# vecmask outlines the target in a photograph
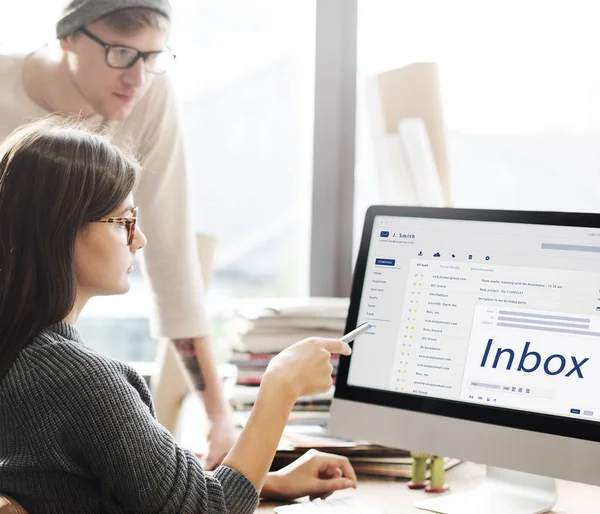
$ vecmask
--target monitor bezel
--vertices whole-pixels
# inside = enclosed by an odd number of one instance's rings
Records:
[[[347,381],[351,357],[341,356],[336,377],[335,398],[376,405],[508,427],[596,442],[600,442],[600,422],[546,414],[527,412],[514,409],[475,404],[456,400],[450,400],[348,385]],[[359,250],[354,270],[349,309],[346,324],[346,333],[356,327],[374,222],[377,216],[444,219],[471,221],[563,226],[587,228],[600,228],[600,214],[564,212],[518,211],[390,206],[376,205],[370,207],[366,213]]]

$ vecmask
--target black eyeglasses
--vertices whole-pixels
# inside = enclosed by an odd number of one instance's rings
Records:
[[[130,69],[141,58],[143,59],[146,71],[155,74],[161,74],[165,72],[175,59],[176,55],[168,49],[159,51],[142,52],[134,48],[121,45],[115,45],[106,43],[90,32],[85,27],[78,30],[95,42],[102,46],[105,50],[105,59],[106,63],[110,68],[117,69]]]

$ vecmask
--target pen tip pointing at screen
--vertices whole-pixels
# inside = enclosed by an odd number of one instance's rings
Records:
[[[341,340],[348,343],[352,341],[360,335],[364,333],[368,330],[374,326],[365,322],[358,327],[352,331],[343,336],[342,336]]]

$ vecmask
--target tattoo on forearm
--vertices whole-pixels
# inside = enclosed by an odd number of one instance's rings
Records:
[[[182,339],[174,341],[174,345],[183,362],[185,368],[192,383],[196,390],[200,391],[204,391],[206,387],[205,381],[199,364],[193,339]]]

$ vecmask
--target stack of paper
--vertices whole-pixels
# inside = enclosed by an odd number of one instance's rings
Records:
[[[229,337],[234,351],[229,362],[237,367],[237,386],[231,402],[238,408],[251,408],[256,393],[249,388],[258,386],[271,359],[281,351],[293,344],[309,337],[339,338],[343,335],[349,302],[348,298],[308,298],[292,299],[288,298],[271,301],[257,301],[243,306],[236,309],[228,326]],[[311,399],[310,404],[317,408],[328,407],[331,395],[325,398]],[[338,356],[333,356],[334,378],[339,360]]]
[[[280,441],[276,455],[271,469],[276,470],[289,464],[308,450],[313,448],[326,452],[341,455],[348,457],[356,472],[362,475],[383,476],[397,478],[410,478],[412,473],[412,459],[409,451],[400,449],[371,444],[366,441],[358,441],[339,438],[328,435],[327,428],[328,412],[318,414],[294,411],[291,415]],[[239,426],[243,427],[249,417],[249,413],[236,412],[236,419]],[[448,469],[460,463],[459,459],[444,458],[444,468]],[[426,477],[430,478],[428,469]]]
[[[282,299],[269,302],[251,304],[237,309],[230,324],[229,332],[235,349],[242,353],[276,353],[303,339],[315,336],[336,338],[343,335],[349,303],[348,298],[314,298]]]

